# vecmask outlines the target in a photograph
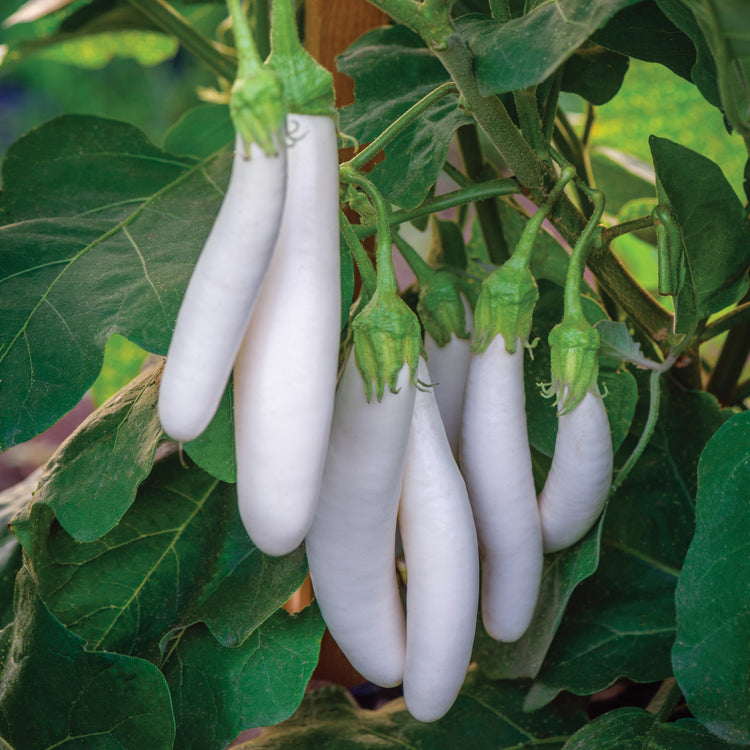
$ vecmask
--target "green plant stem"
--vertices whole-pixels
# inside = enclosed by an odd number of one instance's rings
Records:
[[[639,231],[653,227],[654,223],[653,217],[649,214],[648,216],[644,216],[609,227],[602,230],[602,244],[609,245],[615,239],[626,234]]]
[[[398,232],[393,232],[393,239],[400,253],[416,277],[420,287],[424,288],[436,272],[414,249]]]
[[[387,203],[371,181],[350,168],[340,168],[340,177],[343,182],[355,185],[365,193],[375,209],[376,213],[376,226],[377,238],[375,250],[377,278],[376,289],[379,293],[388,294],[398,294],[398,286],[392,261],[391,213]]]
[[[600,191],[580,186],[593,205],[594,210],[584,230],[581,234],[572,252],[566,277],[564,297],[564,317],[573,316],[583,318],[583,310],[581,302],[581,284],[587,257],[593,242],[599,229],[599,222],[604,210],[604,196]]]
[[[499,266],[510,257],[510,250],[505,239],[496,202],[494,198],[475,202],[475,205],[480,228],[490,260]],[[472,124],[459,127],[457,133],[460,152],[469,178],[475,182],[488,176],[487,172],[491,169],[484,162],[476,126]]]
[[[400,116],[390,125],[373,141],[346,163],[352,169],[359,170],[399,134],[431,106],[446,96],[458,91],[453,83],[447,83],[441,85],[421,99]]]
[[[670,677],[664,681],[655,695],[647,706],[646,710],[654,715],[657,722],[663,722],[667,721],[682,698],[682,692],[674,677]]]
[[[716,319],[705,327],[699,338],[700,343],[707,341],[736,326],[750,320],[750,302],[745,302],[724,315]]]
[[[153,22],[159,28],[176,37],[185,48],[211,68],[215,73],[229,81],[235,80],[237,68],[236,63],[223,54],[212,41],[199,32],[193,25],[164,0],[130,0],[131,5],[137,9]]]
[[[733,392],[740,377],[750,354],[750,321],[746,320],[732,328],[729,332],[723,347],[707,385],[706,390],[715,396],[722,403],[728,404],[732,402]]]
[[[371,298],[375,291],[377,283],[377,276],[375,270],[365,249],[354,231],[352,226],[342,211],[340,211],[340,227],[345,241],[356,264],[362,281],[362,286],[367,298]]]
[[[398,225],[418,218],[479,200],[501,196],[513,195],[519,192],[518,184],[512,179],[498,179],[454,191],[426,200],[415,209],[398,211],[390,213],[389,218],[390,225]],[[375,224],[369,223],[354,227],[357,237],[362,238],[374,234],[377,230]]]
[[[509,7],[508,0],[490,0],[490,8],[493,19],[497,21],[505,21],[510,20],[511,16]]]
[[[255,35],[258,52],[261,59],[265,60],[268,56],[271,50],[270,6],[269,0],[255,0]]]
[[[539,114],[536,93],[536,86],[513,91],[513,95],[518,115],[522,133],[539,158],[543,160],[548,159],[547,146],[543,130],[542,122]]]
[[[473,183],[471,179],[465,175],[457,168],[449,162],[446,161],[443,167],[443,172],[461,188],[465,188],[470,187]]]
[[[750,398],[750,379],[738,384],[734,391],[733,398],[733,404],[741,404],[745,399]]]
[[[660,399],[660,378],[662,374],[662,370],[653,370],[650,376],[649,383],[649,411],[644,429],[634,449],[623,466],[617,474],[610,491],[610,496],[614,494],[622,485],[647,446],[653,434],[658,419]]]
[[[555,73],[553,78],[552,87],[546,101],[542,117],[542,131],[545,144],[549,143],[553,136],[558,104],[562,81],[563,69],[561,66]]]
[[[226,0],[232,19],[232,29],[238,56],[238,77],[252,78],[258,74],[263,66],[263,61],[260,56],[255,40],[252,35],[247,17],[242,7],[241,0]]]

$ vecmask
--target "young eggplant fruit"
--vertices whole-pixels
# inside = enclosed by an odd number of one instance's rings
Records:
[[[386,388],[381,400],[367,401],[365,385],[352,353],[345,367],[336,395],[330,439],[317,510],[305,543],[308,562],[316,599],[331,634],[352,665],[369,681],[382,686],[395,686],[402,682],[406,645],[405,621],[395,570],[395,537],[401,480],[415,397],[409,365],[404,365],[399,372],[395,392]]]
[[[251,144],[248,156],[242,140],[238,135],[229,184],[218,214],[191,277],[180,308],[161,380],[158,405],[159,415],[165,432],[175,440],[188,441],[200,436],[213,418],[226,386],[259,290],[269,264],[280,226],[286,186],[286,149],[281,144],[276,155],[267,156],[255,142]]]
[[[283,555],[293,551],[303,540],[313,519],[326,457],[336,386],[340,320],[340,272],[338,199],[338,167],[335,126],[331,117],[289,114],[288,187],[279,238],[234,368],[234,407],[238,502],[241,516],[252,541],[266,554]]]
[[[543,489],[539,497],[539,508],[545,552],[554,552],[570,546],[580,540],[592,526],[601,513],[608,495],[613,472],[613,453],[609,422],[602,399],[598,392],[588,391],[579,405],[558,417],[558,427],[552,464]]]
[[[503,335],[497,334],[482,353],[474,353],[470,366],[464,399],[460,454],[460,460],[474,515],[482,563],[481,605],[484,627],[491,636],[501,641],[512,642],[521,637],[531,621],[539,592],[543,563],[541,529],[527,433],[523,371],[524,346],[519,338],[514,353],[507,352]]]
[[[439,346],[435,339],[427,333],[423,342],[430,372],[434,382],[434,393],[446,433],[453,455],[457,457],[465,386],[471,357],[471,338],[461,338],[454,334],[444,346]],[[472,310],[464,299],[466,327],[470,332],[472,325]]]
[[[403,474],[399,521],[407,569],[406,618],[406,658],[404,676],[404,698],[409,712],[420,721],[433,721],[444,715],[453,703],[465,677],[470,662],[475,630],[479,590],[479,563],[475,525],[465,485],[449,445],[433,389],[417,390]],[[418,371],[418,380],[428,384],[431,379],[426,364],[421,359]]]

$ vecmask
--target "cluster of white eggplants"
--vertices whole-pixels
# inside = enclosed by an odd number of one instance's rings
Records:
[[[478,605],[481,556],[483,622],[487,631],[498,640],[514,641],[524,634],[535,610],[541,579],[543,551],[556,551],[581,539],[601,512],[611,479],[612,453],[607,419],[599,393],[589,392],[578,407],[560,418],[552,467],[538,502],[534,486],[524,407],[523,345],[509,355],[499,334],[481,354],[471,354],[470,341],[454,337],[442,349],[426,336],[427,363],[420,358],[417,381],[404,363],[396,390],[386,388],[381,400],[367,399],[365,383],[351,354],[337,388],[340,312],[337,143],[333,119],[324,116],[288,114],[286,136],[276,155],[268,156],[253,144],[248,154],[238,137],[228,190],[182,301],[161,381],[158,412],[167,435],[185,442],[198,437],[210,423],[233,370],[238,509],[251,539],[265,553],[279,556],[293,551],[304,539],[316,599],[330,632],[354,667],[368,680],[383,687],[403,683],[406,706],[415,717],[427,722],[441,717],[454,702],[470,663]],[[400,531],[407,570],[406,614],[402,605],[395,565],[397,525]]]

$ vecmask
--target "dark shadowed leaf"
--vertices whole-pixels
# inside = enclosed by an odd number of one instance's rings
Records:
[[[628,69],[629,62],[628,57],[595,44],[588,44],[579,48],[565,63],[562,82],[562,90],[578,94],[594,105],[602,105],[611,100],[618,92]]]
[[[663,384],[660,417],[656,432],[629,477],[609,501],[602,531],[601,558],[597,572],[576,589],[526,705],[537,708],[563,689],[583,696],[604,688],[622,676],[646,683],[664,678],[671,673],[669,654],[675,635],[674,593],[680,569],[693,533],[696,468],[702,447],[726,417],[713,398],[702,392],[686,392],[667,383]],[[645,418],[641,410],[634,432],[622,449],[631,450]]]
[[[747,531],[750,520],[750,413],[744,412],[734,416],[720,428],[706,446],[701,457],[698,472],[698,493],[696,503],[696,533],[688,551],[676,594],[678,632],[672,655],[676,676],[694,715],[714,732],[729,741],[744,744],[750,743],[750,680],[746,659],[737,656],[746,653],[750,636],[750,603],[748,599],[750,584],[750,565],[747,552]]]
[[[750,261],[750,235],[745,224],[745,212],[736,194],[717,165],[702,155],[668,140],[652,136],[650,141],[657,177],[680,229],[684,250],[685,277],[683,285],[675,300],[676,310],[675,330],[679,333],[687,333],[696,322],[720,311],[740,299],[748,287],[747,272]]]
[[[565,750],[727,750],[731,747],[721,740],[694,726],[669,723],[659,723],[654,715],[640,708],[627,707],[611,711],[583,727],[570,738],[565,746]]]
[[[334,686],[322,688],[307,694],[300,708],[289,721],[263,731],[260,737],[241,744],[241,750],[318,750],[322,748],[339,748],[349,750],[402,750],[407,747],[416,750],[452,750],[465,747],[469,741],[473,750],[514,750],[540,748],[560,750],[568,736],[578,728],[585,719],[579,706],[572,700],[557,701],[543,714],[526,714],[522,709],[524,683],[490,682],[471,672],[452,709],[441,719],[432,723],[420,723],[408,714],[401,698],[376,711],[363,710],[357,707],[342,688]]]
[[[163,668],[172,696],[177,726],[176,750],[221,750],[242,731],[249,728],[274,724],[288,718],[299,705],[308,681],[317,663],[321,637],[325,626],[316,605],[311,605],[294,617],[282,609],[269,619],[239,646],[232,648],[223,647],[201,626],[193,626],[178,636]]]
[[[151,664],[140,659],[113,653],[91,653],[85,650],[83,641],[60,624],[48,611],[35,589],[32,574],[24,566],[17,577],[15,596],[16,620],[0,634],[4,670],[0,682],[0,736],[16,750],[63,747],[73,750],[92,750],[96,748],[121,748],[125,750],[169,750],[173,747],[175,728],[169,694],[163,675]]]

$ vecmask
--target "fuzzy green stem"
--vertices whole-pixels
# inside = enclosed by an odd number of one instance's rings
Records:
[[[624,222],[602,230],[602,243],[607,246],[615,239],[626,234],[639,231],[653,227],[654,223],[654,219],[652,215],[648,215]]]
[[[563,169],[559,178],[546,200],[538,207],[536,212],[529,218],[513,254],[511,262],[526,267],[528,266],[538,233],[544,221],[552,208],[562,194],[566,186],[575,176],[575,168],[571,165],[566,165]]]
[[[258,48],[251,32],[247,18],[242,8],[241,0],[226,0],[232,20],[232,28],[238,55],[238,77],[251,78],[257,75],[262,70],[263,62],[258,51]]]
[[[461,188],[465,188],[470,187],[473,183],[471,179],[465,175],[456,167],[449,162],[446,161],[443,167],[443,172]]]
[[[430,280],[436,273],[435,269],[431,268],[427,263],[414,249],[398,232],[393,232],[393,239],[400,253],[416,277],[421,288],[426,287]]]
[[[193,25],[164,0],[130,0],[131,5],[152,21],[159,28],[176,37],[185,48],[211,68],[219,76],[231,81],[236,77],[236,64],[219,51],[212,41],[199,32]]]
[[[365,193],[375,209],[376,213],[376,227],[377,237],[376,248],[377,292],[398,294],[398,286],[392,261],[392,239],[391,234],[390,211],[388,205],[371,181],[350,168],[341,166],[340,177],[343,182],[355,185]]]
[[[647,446],[653,434],[658,419],[660,399],[660,378],[663,371],[655,370],[650,374],[649,385],[649,411],[644,429],[634,449],[623,466],[619,471],[611,487],[610,496],[614,494],[622,485]]]
[[[510,257],[510,251],[504,235],[496,201],[492,199],[478,201],[475,205],[480,228],[490,260],[499,266]],[[483,178],[487,178],[489,172],[494,172],[491,167],[485,164],[477,129],[474,124],[461,126],[457,131],[459,147],[464,164],[470,179],[475,182]]]
[[[648,712],[654,714],[655,721],[662,723],[667,721],[681,700],[683,695],[680,687],[674,677],[665,680],[646,708]]]
[[[519,192],[518,183],[512,179],[498,179],[450,192],[424,201],[421,205],[414,209],[394,212],[389,215],[389,221],[391,225],[398,225],[428,215],[469,203],[489,198],[512,195]],[[354,229],[358,237],[362,238],[371,235],[377,231],[375,224],[364,224],[355,227]]]
[[[564,304],[564,318],[572,317],[583,318],[583,310],[580,297],[582,278],[588,254],[599,229],[599,222],[604,210],[604,194],[581,184],[582,190],[593,204],[594,211],[578,240],[572,252],[566,278]]]
[[[508,21],[511,17],[508,0],[490,0],[490,8],[493,19],[497,21]]]
[[[446,96],[458,91],[453,83],[445,83],[433,90],[416,103],[400,116],[390,125],[373,141],[346,163],[352,169],[359,170],[425,111]]]
[[[340,225],[342,234],[359,271],[365,295],[368,299],[372,297],[375,291],[377,284],[377,276],[375,270],[365,249],[356,235],[352,226],[342,211],[340,209]]]
[[[745,302],[724,315],[716,319],[705,327],[699,338],[700,343],[707,341],[744,322],[750,321],[750,302]]]
[[[746,320],[732,328],[727,337],[706,388],[708,392],[714,395],[721,402],[727,404],[731,402],[734,389],[741,375],[750,353],[750,320]]]
[[[545,138],[541,119],[539,115],[535,86],[514,91],[513,96],[521,127],[521,131],[539,158],[543,160],[548,158]]]

